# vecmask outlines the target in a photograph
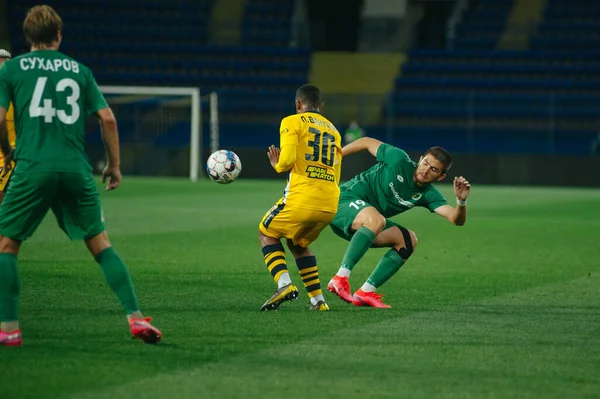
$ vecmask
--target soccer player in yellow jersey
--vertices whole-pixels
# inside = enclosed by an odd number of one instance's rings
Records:
[[[6,189],[8,181],[12,173],[12,169],[14,166],[14,161],[11,161],[11,170],[5,170],[4,163],[5,157],[0,150],[0,203],[2,202]],[[6,126],[9,142],[11,147],[14,148],[15,146],[16,137],[14,115],[14,109],[11,103],[6,115]],[[0,66],[7,60],[11,59],[11,54],[6,50],[0,48]]]
[[[268,156],[272,166],[278,173],[289,172],[287,185],[282,198],[267,213],[259,224],[259,239],[266,265],[278,287],[270,298],[266,301],[261,310],[277,310],[282,302],[297,298],[298,290],[291,280],[288,272],[282,238],[286,239],[287,245],[294,257],[309,298],[312,310],[329,311],[321,289],[316,258],[308,247],[310,243],[316,240],[320,233],[334,218],[340,193],[338,185],[341,171],[341,137],[335,126],[319,113],[323,105],[320,91],[316,86],[307,84],[300,87],[295,94],[296,114],[282,119],[280,130],[280,148],[273,146],[269,147]]]

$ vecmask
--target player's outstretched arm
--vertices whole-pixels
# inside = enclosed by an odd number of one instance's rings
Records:
[[[435,212],[446,219],[453,224],[460,227],[466,223],[467,215],[467,201],[470,191],[470,183],[463,177],[454,177],[454,190],[457,201],[457,206],[453,207],[449,205],[444,205],[435,209]]]
[[[344,157],[364,150],[368,150],[373,156],[377,157],[377,151],[382,142],[376,139],[371,138],[367,137],[362,137],[351,143],[347,145],[342,148],[342,156]]]
[[[103,183],[108,179],[110,180],[106,190],[111,190],[116,188],[120,185],[122,177],[120,170],[120,156],[118,131],[116,119],[112,111],[109,107],[100,109],[96,112],[101,128],[101,133],[105,148],[107,163],[107,165],[103,172]]]

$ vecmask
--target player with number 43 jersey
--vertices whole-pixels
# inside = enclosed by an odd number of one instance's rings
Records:
[[[61,229],[73,240],[84,240],[87,247],[104,272],[105,277],[127,313],[131,333],[145,342],[154,343],[161,339],[161,333],[142,316],[126,266],[112,246],[105,231],[99,197],[91,167],[84,151],[84,116],[94,114],[99,120],[106,149],[107,165],[103,173],[103,179],[109,179],[108,190],[117,188],[121,181],[119,145],[116,120],[98,87],[90,70],[82,64],[58,51],[62,38],[62,19],[50,6],[36,6],[28,11],[22,29],[31,47],[31,52],[7,61],[0,68],[0,148],[5,155],[11,152],[5,129],[8,106],[13,103],[16,128],[16,149],[14,155],[17,163],[0,210],[0,346],[17,346],[22,344],[18,321],[19,280],[16,260],[21,244],[33,234],[49,210],[53,212]],[[5,165],[11,160],[5,158]]]
[[[319,89],[313,85],[303,85],[296,91],[296,114],[282,119],[280,130],[280,149],[274,146],[269,147],[268,156],[271,164],[278,173],[288,172],[288,182],[283,196],[264,217],[259,225],[259,238],[265,263],[278,287],[273,295],[266,301],[260,310],[277,310],[282,302],[297,298],[298,290],[289,277],[284,250],[280,240],[286,238],[288,247],[293,254],[311,303],[310,309],[324,311],[329,310],[321,291],[316,258],[307,245],[316,240],[320,233],[334,218],[340,193],[339,184],[342,157],[341,136],[333,124],[319,113],[323,105]]]

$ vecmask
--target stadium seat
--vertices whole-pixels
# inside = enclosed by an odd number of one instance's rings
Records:
[[[450,120],[463,126],[449,128],[404,126],[399,131],[403,138],[399,141],[415,147],[430,144],[426,138],[416,140],[413,135],[433,135],[438,142],[443,142],[440,132],[453,137],[460,144],[482,152],[554,152],[587,154],[600,114],[600,65],[600,2],[587,0],[548,0],[543,19],[531,40],[531,50],[495,50],[496,42],[503,29],[513,2],[509,0],[481,0],[466,12],[458,28],[453,50],[414,48],[408,52],[409,61],[404,64],[395,83],[395,87],[382,108],[382,117],[406,122],[415,120],[434,121]],[[519,128],[499,128],[494,125],[512,126],[515,122],[523,126],[541,123],[541,129]],[[554,145],[539,145],[547,142],[551,133]],[[573,128],[554,128],[559,125]],[[447,145],[452,146],[453,142],[448,140]],[[369,127],[370,132],[377,128]]]
[[[241,44],[222,46],[210,44],[209,21],[213,0],[141,0],[134,5],[118,0],[88,0],[82,1],[56,0],[53,4],[64,20],[64,37],[61,50],[91,68],[98,82],[103,85],[192,86],[200,87],[203,93],[218,91],[220,96],[220,119],[225,121],[258,112],[265,114],[271,112],[275,121],[284,113],[294,112],[288,96],[300,85],[306,83],[310,61],[310,48],[290,47],[293,2],[269,0],[250,0],[246,2],[241,27]],[[36,4],[34,0],[7,3],[14,50],[26,51],[27,45],[20,31],[23,15],[28,8]],[[285,101],[274,100],[267,95],[275,89],[288,93]],[[118,5],[119,13],[113,12]]]

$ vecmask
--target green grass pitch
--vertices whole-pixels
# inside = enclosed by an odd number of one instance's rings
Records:
[[[531,188],[474,186],[469,201],[469,219],[465,227],[456,227],[420,208],[394,219],[416,232],[420,244],[410,261],[380,291],[393,309],[354,308],[325,292],[331,308],[329,313],[309,312],[305,292],[301,289],[300,300],[282,305],[280,312],[262,313],[257,311],[275,287],[264,265],[257,239],[257,223],[283,192],[284,182],[241,180],[225,187],[206,181],[194,185],[182,180],[126,178],[120,190],[101,194],[110,237],[130,269],[143,310],[164,333],[163,343],[153,346],[131,340],[123,313],[82,243],[68,241],[50,215],[31,240],[23,245],[19,262],[22,280],[21,323],[25,345],[20,348],[0,348],[0,398],[168,398],[543,398],[600,398],[600,189]],[[327,229],[312,247],[317,256],[323,286],[337,270],[347,244]],[[385,251],[371,250],[355,269],[350,282],[356,290]],[[293,261],[289,265],[293,280],[302,285]],[[451,186],[440,186],[447,197],[453,199]]]

